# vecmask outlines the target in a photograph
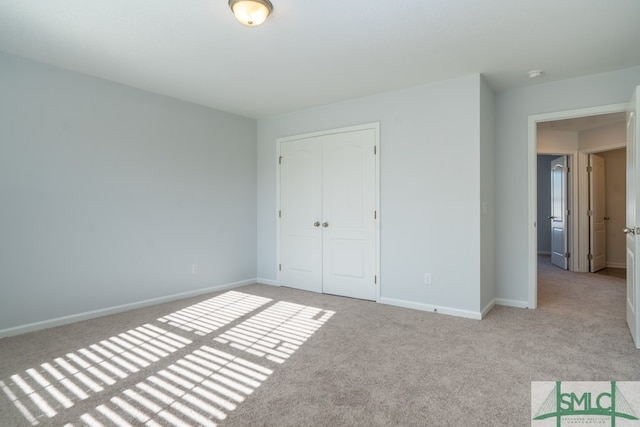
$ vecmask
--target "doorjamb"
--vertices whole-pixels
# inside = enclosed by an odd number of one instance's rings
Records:
[[[381,220],[380,199],[380,158],[381,154],[380,145],[380,122],[373,122],[364,124],[339,128],[281,137],[276,139],[276,154],[275,161],[277,166],[281,155],[281,147],[282,143],[290,141],[334,134],[350,132],[370,129],[374,129],[376,150],[375,161],[375,209],[377,213],[377,219],[375,223],[375,248],[374,273],[377,279],[375,285],[375,298],[376,302],[380,301],[381,278],[380,271],[380,224]],[[277,285],[281,286],[281,273],[278,267],[281,263],[280,256],[280,228],[279,213],[281,209],[280,202],[281,181],[280,180],[280,168],[276,166],[276,210],[275,214],[276,222],[276,271],[277,275],[276,280]]]
[[[623,104],[615,104],[584,108],[532,115],[528,116],[528,235],[528,308],[533,309],[537,307],[537,153],[537,123],[546,121],[567,119],[588,116],[612,113],[623,112],[627,111],[627,103]]]

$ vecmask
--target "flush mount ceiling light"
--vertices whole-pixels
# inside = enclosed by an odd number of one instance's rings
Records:
[[[269,0],[229,0],[229,5],[238,21],[247,26],[257,26],[263,23],[274,8]]]
[[[532,70],[527,73],[527,74],[530,79],[535,79],[540,77],[543,75],[543,71],[541,70]]]

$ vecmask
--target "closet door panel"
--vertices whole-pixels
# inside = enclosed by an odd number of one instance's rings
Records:
[[[323,292],[339,295],[375,300],[375,285],[374,281],[375,267],[375,157],[374,153],[375,135],[373,129],[327,135],[323,137],[322,150],[322,184],[323,250]]]
[[[281,201],[280,237],[281,251],[280,280],[283,285],[309,291],[322,292],[322,228],[320,224],[322,212],[321,173],[322,152],[321,147],[321,138],[309,138],[281,143],[281,152],[282,157],[280,169],[281,177],[280,191]]]

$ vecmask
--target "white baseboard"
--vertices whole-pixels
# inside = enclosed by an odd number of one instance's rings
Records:
[[[606,265],[606,267],[615,268],[619,268],[626,269],[626,267],[627,267],[625,262],[607,262]]]
[[[496,300],[494,299],[481,311],[481,318],[484,318],[494,306],[496,304]]]
[[[408,301],[382,297],[377,302],[384,304],[413,309],[424,311],[437,313],[479,320],[482,318],[482,314],[479,312],[470,311],[447,307],[439,306]]]
[[[262,284],[274,286],[281,286],[279,282],[274,280],[262,278],[257,278],[257,283]]]
[[[527,301],[513,300],[508,299],[496,298],[495,300],[495,304],[498,305],[513,307],[520,308],[528,308],[529,305]]]
[[[256,279],[252,278],[246,280],[218,285],[216,285],[206,288],[190,291],[124,304],[86,312],[69,315],[4,329],[0,329],[0,338],[4,337],[13,336],[76,322],[104,316],[130,310],[196,296],[209,293],[216,292],[256,283]]]

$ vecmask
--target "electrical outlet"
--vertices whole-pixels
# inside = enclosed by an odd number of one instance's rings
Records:
[[[424,276],[424,284],[427,285],[432,285],[432,277],[431,273],[425,273]]]
[[[192,264],[192,274],[197,274],[198,272],[198,264]]]

